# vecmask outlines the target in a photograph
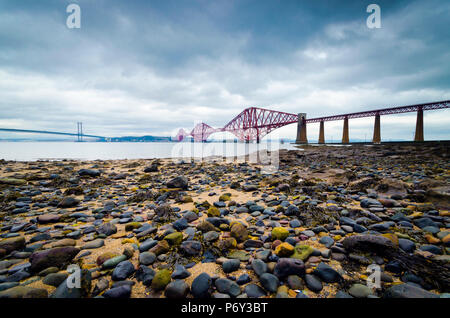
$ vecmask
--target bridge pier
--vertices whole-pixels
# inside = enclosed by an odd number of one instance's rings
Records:
[[[344,120],[343,130],[342,143],[344,144],[348,144],[349,142],[349,134],[348,121],[348,117],[345,117]]]
[[[319,144],[323,144],[325,143],[324,130],[324,121],[320,121],[319,138],[318,142]]]
[[[374,131],[373,138],[372,142],[375,143],[381,143],[380,128],[380,114],[377,113],[375,116]]]
[[[306,113],[299,113],[298,116],[297,136],[296,140],[296,144],[304,144],[308,143],[307,140],[306,120]]]
[[[419,107],[417,114],[416,126],[415,135],[414,141],[417,142],[424,141],[423,124],[423,111],[422,107]]]

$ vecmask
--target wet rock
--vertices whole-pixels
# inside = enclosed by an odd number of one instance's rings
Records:
[[[169,188],[180,188],[184,190],[186,190],[188,187],[188,180],[186,177],[182,176],[179,176],[167,182],[166,185]]]
[[[55,266],[61,268],[66,265],[70,263],[75,256],[79,253],[80,249],[73,247],[60,247],[47,250],[34,252],[30,257],[31,266],[30,271],[34,273],[39,272],[49,267]]]
[[[43,224],[54,223],[58,222],[60,219],[60,215],[54,214],[46,214],[38,216],[37,220],[39,224]]]
[[[77,206],[80,202],[79,200],[73,197],[65,197],[58,203],[58,207],[61,208],[71,208]]]
[[[68,274],[64,273],[51,273],[46,276],[45,277],[42,282],[47,285],[57,287],[68,278]]]
[[[278,278],[282,279],[290,275],[297,275],[301,277],[305,276],[305,266],[303,262],[303,261],[297,259],[287,258],[280,258],[277,263],[274,269],[274,273]]]
[[[334,283],[343,280],[342,276],[335,270],[324,262],[321,262],[316,268],[313,273],[323,281],[327,283]]]
[[[139,263],[145,265],[150,265],[154,263],[156,259],[156,255],[154,253],[148,252],[144,252],[139,255]]]
[[[175,265],[175,269],[171,276],[174,279],[184,279],[190,276],[191,274],[190,272],[186,270],[184,266],[177,264]]]
[[[131,295],[132,287],[129,285],[123,285],[118,287],[112,288],[103,293],[103,297],[108,298],[129,298]]]
[[[271,233],[273,241],[274,240],[279,240],[283,241],[289,236],[289,232],[286,228],[280,227],[274,227]]]
[[[194,279],[191,288],[192,293],[195,299],[196,298],[208,298],[210,295],[209,289],[211,288],[212,281],[211,277],[207,274],[206,273],[202,273]]]
[[[439,298],[439,296],[433,293],[427,291],[421,288],[414,286],[410,284],[398,284],[400,285],[395,285],[391,287],[386,290],[383,296],[385,298]]]
[[[351,296],[358,298],[366,298],[370,295],[373,295],[373,291],[368,287],[364,285],[360,284],[354,284],[348,291]]]
[[[246,240],[248,236],[248,234],[247,230],[244,225],[243,225],[240,223],[234,223],[231,227],[231,236],[235,238],[238,242],[242,242]]]
[[[263,287],[268,291],[272,293],[275,293],[277,290],[279,283],[278,277],[274,275],[269,273],[265,273],[260,276],[260,281]]]
[[[119,281],[124,280],[126,279],[136,271],[134,265],[129,261],[122,261],[115,267],[111,277],[113,281]]]
[[[38,288],[34,288],[26,286],[17,286],[5,290],[0,292],[0,298],[47,298],[48,294],[47,290]]]
[[[178,299],[185,299],[189,291],[189,286],[182,280],[175,280],[167,285],[164,293],[167,298]]]
[[[107,223],[105,223],[98,227],[97,232],[98,234],[102,234],[108,236],[117,233],[117,227],[113,224],[109,222]]]
[[[199,241],[189,240],[183,242],[180,247],[180,251],[185,255],[190,256],[195,256],[201,254],[202,250],[202,245]]]
[[[25,238],[21,236],[17,236],[17,237],[8,238],[0,241],[0,248],[6,251],[6,253],[11,253],[12,251],[21,250],[25,247]]]
[[[171,271],[167,269],[163,269],[156,272],[151,284],[151,288],[155,290],[161,290],[165,288],[169,283],[171,280]]]
[[[230,295],[231,297],[235,297],[239,295],[241,292],[239,285],[237,283],[225,278],[219,278],[215,280],[215,285],[218,291],[221,293]]]
[[[226,260],[222,265],[223,271],[226,273],[230,273],[235,271],[239,269],[240,265],[240,260],[238,259],[228,259],[230,260]]]
[[[266,296],[266,293],[262,288],[255,284],[247,284],[249,285],[245,286],[244,291],[250,299],[251,298],[257,298],[261,297]]]
[[[78,171],[78,175],[84,177],[99,177],[101,174],[102,173],[98,170],[92,169],[82,169]]]
[[[378,235],[374,235],[369,234],[365,235],[356,235],[345,238],[342,243],[346,250],[352,250],[357,249],[355,250],[378,251],[382,251],[385,249],[391,249],[395,247],[391,240],[385,237]]]
[[[305,282],[308,288],[309,289],[314,292],[318,293],[319,292],[323,289],[323,286],[321,282],[315,275],[307,274],[305,276]]]

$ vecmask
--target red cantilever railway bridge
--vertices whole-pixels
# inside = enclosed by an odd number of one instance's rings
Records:
[[[240,141],[258,141],[274,130],[283,126],[296,123],[298,124],[296,143],[307,143],[306,130],[306,124],[320,122],[319,143],[324,143],[324,121],[344,120],[342,143],[349,143],[348,124],[348,120],[354,118],[375,117],[373,142],[377,143],[381,142],[380,133],[380,116],[394,114],[410,112],[417,112],[417,119],[416,126],[415,141],[423,141],[423,111],[449,108],[450,100],[412,105],[411,105],[386,108],[360,112],[337,115],[307,119],[305,113],[294,114],[255,107],[246,108],[222,128],[214,128],[205,123],[198,123],[190,133],[186,133],[183,129],[180,129],[175,139],[179,141],[183,140],[187,136],[192,136],[195,141],[199,142],[206,141],[209,136],[216,132],[230,132],[237,136]]]

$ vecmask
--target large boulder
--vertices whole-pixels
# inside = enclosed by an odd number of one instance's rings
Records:
[[[101,172],[99,170],[91,169],[82,169],[78,171],[78,175],[84,177],[97,177],[101,175]]]
[[[48,294],[47,290],[38,288],[34,288],[26,286],[17,286],[0,292],[0,298],[47,298]]]
[[[342,243],[346,249],[350,251],[353,250],[369,251],[376,252],[382,252],[388,249],[392,249],[397,248],[390,239],[386,237],[379,235],[363,234],[365,235],[356,235],[345,238]]]
[[[79,253],[80,249],[70,246],[63,247],[53,248],[48,250],[38,251],[33,253],[30,257],[30,264],[31,262],[30,271],[36,273],[41,271],[49,267],[56,267],[61,268],[70,263],[75,256]]]
[[[383,296],[385,298],[439,298],[439,295],[430,292],[418,287],[414,286],[410,284],[398,284],[400,285],[395,285],[386,290]]]
[[[305,266],[302,260],[291,258],[280,258],[275,266],[274,270],[274,274],[279,278],[282,279],[290,275],[297,275],[303,277],[305,274]]]
[[[169,188],[180,188],[184,190],[187,190],[188,186],[188,179],[184,176],[179,176],[177,177],[176,177],[167,182],[166,185]]]
[[[17,237],[8,238],[1,241],[0,242],[0,249],[5,250],[6,253],[10,253],[13,251],[22,250],[25,246],[25,238],[21,236],[17,236]]]
[[[73,197],[65,197],[59,202],[58,207],[61,208],[70,208],[74,207],[78,205],[80,201],[77,199]]]
[[[59,221],[60,220],[60,216],[56,214],[45,214],[37,217],[37,220],[39,224],[55,223]]]
[[[97,229],[97,233],[107,235],[105,236],[109,236],[113,234],[117,233],[117,227],[113,224],[109,222],[103,224]]]
[[[236,222],[231,227],[231,231],[230,229],[231,235],[231,236],[235,238],[238,242],[242,242],[246,240],[248,238],[248,234],[247,230],[243,224]]]

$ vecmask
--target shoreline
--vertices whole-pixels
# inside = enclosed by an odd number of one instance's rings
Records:
[[[394,297],[414,294],[423,297],[445,297],[449,287],[450,195],[450,165],[448,161],[449,148],[445,145],[428,144],[420,148],[409,145],[388,145],[369,147],[306,146],[301,150],[279,150],[278,170],[265,175],[262,163],[212,161],[175,163],[170,159],[136,159],[37,161],[0,161],[0,297],[16,297],[21,294],[61,297],[67,296],[67,264],[78,264],[89,284],[77,291],[80,297],[110,297],[125,296],[135,298],[190,298],[200,296],[202,284],[209,287],[202,292],[212,297],[314,298],[343,297]],[[383,272],[380,289],[367,288],[367,267],[372,264],[378,265]],[[432,276],[436,268],[444,269],[443,277]],[[55,262],[50,253],[62,253]],[[430,263],[429,268],[421,265],[423,259]]]

